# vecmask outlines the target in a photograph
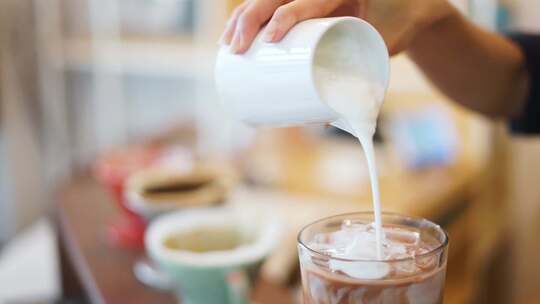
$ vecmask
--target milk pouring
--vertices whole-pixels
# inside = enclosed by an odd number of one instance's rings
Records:
[[[376,258],[380,260],[384,259],[382,248],[383,239],[381,215],[380,197],[374,149],[372,140],[376,127],[377,118],[384,98],[385,87],[369,79],[364,66],[355,54],[360,51],[360,42],[352,38],[343,31],[335,30],[329,30],[332,32],[322,38],[314,62],[314,77],[322,99],[326,102],[331,109],[338,113],[340,125],[345,127],[349,132],[357,138],[362,145],[368,166],[371,185],[373,202]]]
[[[382,213],[373,141],[376,123],[388,83],[389,69],[388,53],[383,40],[374,28],[360,19],[348,17],[307,20],[298,24],[278,43],[263,43],[259,36],[245,55],[232,55],[225,46],[219,52],[216,67],[216,83],[226,110],[245,123],[255,126],[286,126],[315,123],[329,123],[355,136],[362,146],[368,166],[373,202],[373,212],[337,216],[315,222],[302,230],[299,237],[299,251],[305,304],[356,304],[360,303],[397,304],[442,304],[448,242],[445,232],[435,224],[425,220]]]
[[[379,110],[383,100],[388,81],[389,68],[388,53],[383,40],[375,29],[363,20],[350,17],[314,19],[302,22],[293,28],[280,43],[274,44],[263,43],[259,36],[245,55],[232,55],[225,46],[219,52],[216,67],[216,84],[226,110],[238,119],[255,126],[284,126],[315,123],[329,123],[352,134],[358,138],[364,150],[369,168],[375,216],[374,226],[375,230],[375,250],[377,258],[383,259],[383,236],[380,217],[381,209],[378,183],[372,139]]]

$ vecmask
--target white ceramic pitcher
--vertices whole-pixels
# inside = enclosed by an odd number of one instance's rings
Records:
[[[314,123],[328,123],[349,132],[347,125],[340,121],[338,115],[322,100],[318,91],[318,86],[314,79],[314,63],[319,53],[322,38],[326,35],[336,35],[332,40],[336,46],[330,57],[335,59],[334,64],[342,70],[345,63],[355,73],[361,73],[364,78],[377,83],[386,89],[388,85],[389,75],[389,55],[384,41],[378,32],[366,21],[352,17],[334,17],[307,20],[299,23],[278,43],[267,43],[262,40],[261,35],[257,36],[252,46],[246,53],[239,55],[231,53],[228,46],[222,46],[218,53],[215,73],[217,89],[226,110],[236,118],[252,126],[287,126]]]

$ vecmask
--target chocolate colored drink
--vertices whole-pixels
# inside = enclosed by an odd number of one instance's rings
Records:
[[[357,213],[333,217],[316,222],[303,229],[299,237],[299,250],[302,275],[304,304],[439,304],[443,303],[447,248],[448,241],[445,232],[438,226],[426,220],[401,216],[393,214],[383,214],[383,259],[378,259],[375,234],[372,222],[373,213]]]

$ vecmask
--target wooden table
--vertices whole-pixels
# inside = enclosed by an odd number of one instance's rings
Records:
[[[56,212],[58,227],[62,274],[62,283],[65,297],[78,297],[87,296],[92,303],[128,303],[132,304],[143,303],[175,303],[174,297],[170,294],[158,291],[145,286],[136,280],[132,271],[134,263],[145,254],[141,251],[132,251],[117,249],[107,243],[104,233],[106,225],[114,220],[119,212],[109,197],[103,190],[89,175],[82,174],[75,177],[59,191]],[[291,291],[285,288],[273,285],[267,282],[261,281],[257,284],[254,294],[255,301],[260,304],[278,303],[283,304],[294,303]]]

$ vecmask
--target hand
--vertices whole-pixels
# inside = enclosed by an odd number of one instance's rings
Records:
[[[312,18],[335,16],[353,16],[365,19],[373,25],[382,35],[391,54],[395,54],[407,48],[416,35],[427,27],[455,11],[446,0],[247,0],[234,10],[221,37],[222,43],[231,45],[231,51],[235,53],[243,53],[249,48],[255,37],[264,24],[268,22],[263,34],[263,39],[268,42],[279,42],[295,24],[301,21]]]

